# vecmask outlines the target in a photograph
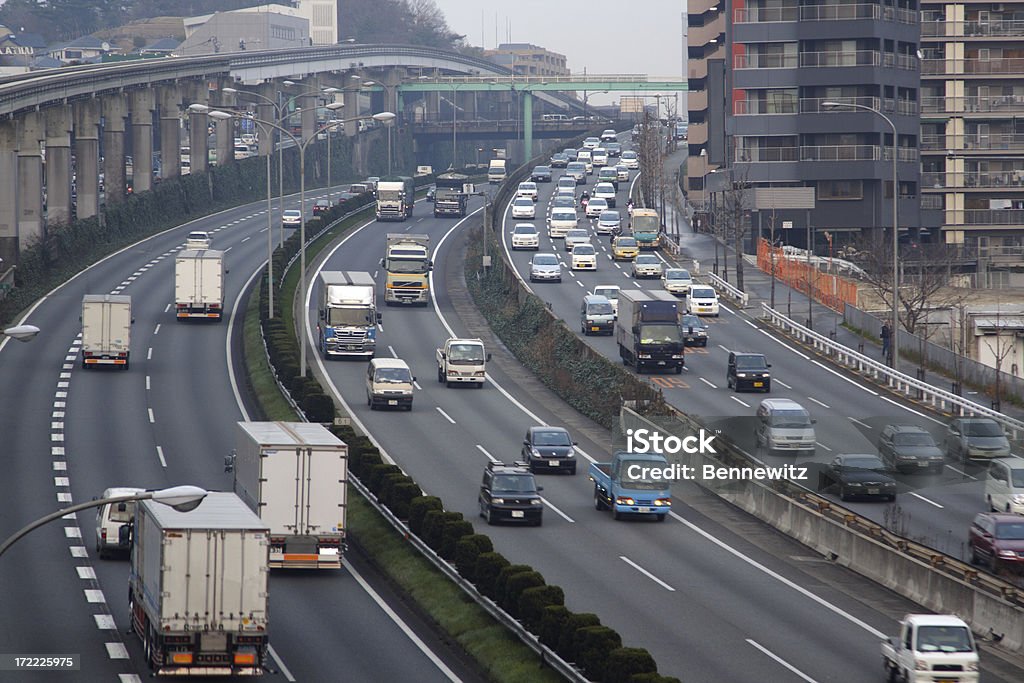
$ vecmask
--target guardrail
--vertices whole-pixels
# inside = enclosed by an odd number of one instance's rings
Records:
[[[712,272],[705,273],[714,288],[723,292],[742,308],[745,308],[749,303],[749,297],[747,293],[739,289]]]
[[[961,416],[979,416],[991,418],[1010,431],[1012,438],[1017,439],[1024,431],[1024,422],[889,367],[883,363],[816,332],[794,321],[763,303],[761,319],[839,363],[878,382],[884,382],[894,391],[927,403],[936,410],[954,412]]]

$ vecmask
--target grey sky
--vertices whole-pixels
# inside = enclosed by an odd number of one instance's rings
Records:
[[[491,48],[502,42],[519,42],[532,43],[565,55],[571,73],[582,73],[585,66],[588,73],[640,73],[655,77],[682,77],[682,14],[686,0],[636,0],[632,3],[606,0],[435,0],[453,31],[465,35],[470,44]],[[617,98],[614,94],[592,96],[591,102],[608,103]]]

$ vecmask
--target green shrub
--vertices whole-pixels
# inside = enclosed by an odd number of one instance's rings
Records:
[[[564,606],[564,591],[558,586],[542,585],[527,587],[519,593],[517,608],[515,612],[517,616],[530,631],[538,635],[545,608],[552,606]]]
[[[453,560],[455,556],[456,546],[459,540],[473,534],[473,526],[470,522],[462,519],[445,524],[442,529],[440,549],[439,554],[445,559],[449,561]]]
[[[301,401],[300,407],[310,422],[319,423],[332,423],[335,417],[335,407],[333,399],[329,396],[321,391],[317,391],[309,394]]]
[[[379,497],[379,493],[384,477],[390,474],[401,474],[401,470],[397,465],[383,464],[368,466],[363,482],[370,491]]]
[[[577,661],[575,646],[575,638],[577,630],[585,627],[596,626],[600,625],[600,621],[597,615],[592,613],[570,613],[561,632],[556,650],[560,656],[569,661]]]
[[[412,500],[422,495],[422,490],[410,478],[407,482],[397,483],[393,486],[389,507],[394,515],[399,519],[408,520],[410,509],[410,504]]]
[[[516,574],[524,572],[532,572],[536,571],[529,565],[521,564],[512,564],[502,569],[495,581],[495,592],[494,601],[505,610],[505,598],[507,586],[510,577]]]
[[[378,498],[381,503],[390,508],[392,503],[392,497],[394,486],[400,483],[411,482],[411,478],[402,473],[390,473],[383,476],[380,484]]]
[[[632,683],[633,676],[641,674],[657,673],[657,666],[654,659],[646,649],[636,648],[619,647],[608,654],[604,669],[602,683]]]
[[[422,537],[423,525],[424,519],[427,513],[434,510],[439,511],[443,510],[443,505],[441,499],[435,496],[419,496],[410,501],[409,508],[409,517],[408,524],[411,532],[416,535]]]
[[[497,552],[493,551],[479,554],[473,574],[475,578],[474,582],[480,593],[494,600],[496,596],[496,586],[498,575],[511,564],[504,556]]]
[[[367,450],[356,451],[350,450],[350,469],[356,477],[363,479],[366,475],[372,466],[383,464],[383,460],[376,448],[372,448]]]
[[[473,583],[475,576],[475,568],[478,557],[482,554],[493,551],[493,543],[488,536],[481,534],[471,534],[460,539],[456,544],[454,563],[460,575]]]
[[[521,594],[527,589],[541,587],[545,585],[544,578],[539,572],[534,571],[532,572],[520,573],[510,576],[506,582],[503,600],[503,608],[518,619],[522,619],[522,614],[519,610]]]
[[[443,537],[444,529],[447,524],[451,522],[461,521],[463,517],[462,513],[450,511],[432,511],[428,512],[424,520],[422,537],[425,543],[436,552],[440,553]]]
[[[575,662],[580,665],[591,680],[601,680],[609,654],[613,650],[622,646],[621,637],[617,632],[606,626],[588,626],[577,630],[574,637]]]
[[[564,605],[548,605],[542,609],[542,615],[537,634],[543,644],[556,651],[562,632],[566,627],[566,623],[571,613]]]

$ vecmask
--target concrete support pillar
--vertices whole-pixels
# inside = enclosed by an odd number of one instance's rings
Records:
[[[313,136],[317,128],[317,121],[316,112],[319,98],[315,95],[303,95],[298,100],[301,107],[301,117],[302,127],[301,140],[306,140]]]
[[[216,163],[221,166],[234,163],[234,140],[235,122],[233,118],[224,120],[216,120],[215,125],[216,151]],[[233,109],[236,102],[235,96],[230,93],[225,93],[218,89],[211,96],[211,106],[215,109]],[[221,86],[228,85],[227,80]]]
[[[44,238],[43,208],[42,193],[42,160],[40,143],[45,135],[44,120],[39,112],[28,112],[18,119],[17,188],[18,248],[21,252]]]
[[[73,125],[70,106],[61,105],[48,108],[43,112],[45,129],[46,153],[45,169],[46,179],[46,220],[48,224],[66,223],[70,221],[72,215],[71,200],[71,132]]]
[[[190,173],[202,173],[208,171],[208,127],[209,119],[205,114],[189,112],[188,117],[189,137]],[[207,82],[203,80],[191,83],[185,95],[186,100],[183,104],[187,106],[194,103],[209,105],[209,92]]]
[[[104,194],[106,205],[123,202],[126,192],[125,155],[124,155],[127,108],[125,95],[108,95],[102,99],[103,127],[103,143]]]
[[[17,132],[14,120],[0,121],[0,257],[3,261],[0,265],[0,273],[18,262],[17,180]]]
[[[145,90],[131,92],[131,125],[133,160],[133,178],[132,183],[133,193],[148,192],[152,187],[153,149],[153,113],[155,106],[155,96],[153,91]]]
[[[359,106],[360,102],[359,95],[360,80],[347,78],[345,86],[343,89],[342,100],[344,104],[343,110],[345,119],[353,119],[360,115]],[[356,135],[358,131],[358,122],[354,120],[344,123],[344,134],[349,137]]]
[[[521,161],[524,162],[533,157],[533,117],[532,113],[533,107],[533,96],[531,92],[527,91],[522,93],[522,117],[524,148],[524,155]]]
[[[161,179],[180,176],[181,119],[180,115],[182,98],[180,89],[176,85],[162,86],[158,92],[159,99],[160,123]]]
[[[275,129],[267,125],[257,123],[257,130],[259,131],[258,146],[258,154],[262,157],[272,155],[275,148],[275,140],[279,132]],[[276,110],[274,106],[261,100],[256,109],[256,118],[264,121],[275,122],[276,116]]]
[[[406,69],[395,67],[386,70],[383,76],[383,80],[382,85],[384,86],[382,110],[398,114],[399,111],[398,94],[398,87],[405,77]]]
[[[101,108],[99,100],[81,100],[74,105],[75,168],[76,218],[80,220],[97,215],[99,204],[99,129]]]

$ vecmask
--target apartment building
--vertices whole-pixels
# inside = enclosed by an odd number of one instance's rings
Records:
[[[1024,103],[1024,2],[998,3],[932,2],[922,2],[921,25],[922,60],[921,93],[922,118],[921,131],[923,220],[940,230],[947,243],[964,245],[968,250],[1018,256],[1024,246]]]
[[[486,58],[510,69],[517,75],[534,76],[556,76],[569,75],[566,56],[532,44],[524,43],[505,43],[500,45],[495,49],[485,50],[483,54]]]
[[[690,196],[698,203],[732,182],[743,180],[764,191],[755,192],[759,224],[769,210],[779,226],[791,227],[784,240],[803,247],[808,225],[813,233],[833,232],[840,241],[864,231],[891,229],[893,222],[893,191],[898,191],[898,226],[915,237],[920,227],[919,90],[919,25],[917,0],[887,0],[857,2],[778,0],[690,0],[689,8]],[[893,188],[893,155],[899,183]]]

